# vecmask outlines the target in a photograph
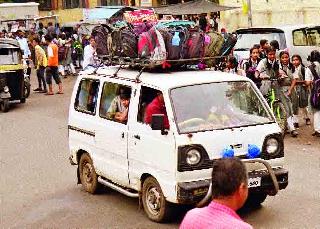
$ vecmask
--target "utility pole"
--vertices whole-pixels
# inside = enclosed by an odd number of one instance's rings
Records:
[[[248,8],[248,27],[252,27],[253,26],[252,15],[252,9],[251,0],[247,0]]]

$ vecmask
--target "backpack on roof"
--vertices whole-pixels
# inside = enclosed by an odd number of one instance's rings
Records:
[[[167,30],[168,32],[168,37],[166,40],[166,47],[168,55],[168,57],[167,55],[168,60],[175,60],[183,58],[183,51],[185,47],[186,40],[188,39],[188,30],[184,28],[180,27],[176,28],[175,28]]]
[[[229,34],[225,34],[225,40],[221,48],[220,55],[225,56],[230,54],[237,41],[237,39],[234,35],[227,33]]]
[[[112,51],[112,55],[117,56],[127,57],[134,58],[138,57],[137,46],[138,42],[137,37],[133,31],[132,31],[128,28],[123,28],[119,29],[115,29],[112,33],[111,35],[112,43],[111,47]]]
[[[157,35],[155,31],[155,28],[150,29],[150,30],[139,35],[138,42],[138,56],[142,58],[150,58],[154,51],[154,50],[158,44],[158,40]]]
[[[185,59],[199,58],[203,57],[204,51],[204,33],[197,30],[189,30],[189,35],[187,40],[186,41],[186,49],[184,53],[183,54]]]
[[[224,42],[224,39],[222,35],[216,32],[211,32],[207,34],[206,33],[204,40],[204,56],[207,57],[214,57],[219,55],[220,53],[220,51]],[[215,62],[215,60],[211,59],[213,60],[206,60],[206,64],[209,66],[213,66]]]
[[[98,55],[108,55],[109,53],[107,42],[108,35],[110,32],[109,28],[107,26],[103,25],[99,25],[94,27],[91,34],[94,38],[96,43],[96,51]]]
[[[320,110],[320,77],[315,68],[315,66],[313,63],[309,68],[311,72],[312,73],[314,78],[313,80],[313,84],[310,96],[310,103],[313,108],[317,110]]]

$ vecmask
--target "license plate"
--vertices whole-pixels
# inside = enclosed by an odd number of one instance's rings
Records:
[[[254,187],[258,187],[261,186],[261,177],[256,177],[254,178],[249,178],[248,181],[248,187],[250,188]]]

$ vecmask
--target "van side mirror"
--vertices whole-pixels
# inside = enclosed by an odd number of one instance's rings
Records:
[[[162,114],[154,114],[152,115],[151,126],[152,130],[161,130],[161,134],[164,135],[168,134],[167,133],[167,131],[165,131],[164,124],[164,115]]]

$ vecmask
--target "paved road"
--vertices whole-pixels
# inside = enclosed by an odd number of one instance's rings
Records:
[[[69,100],[74,81],[71,77],[63,81],[66,89],[64,95],[45,96],[41,94],[32,93],[26,104],[15,105],[8,114],[0,113],[0,217],[0,228],[158,228],[177,228],[185,213],[186,209],[176,209],[177,217],[171,224],[156,224],[148,220],[142,210],[138,210],[138,200],[126,197],[113,191],[106,191],[98,195],[91,195],[84,192],[76,183],[76,170],[68,162],[67,120]],[[298,139],[286,138],[286,164],[290,171],[290,183],[287,189],[275,197],[268,197],[263,206],[259,209],[241,212],[242,217],[256,228],[320,228],[320,140],[310,137],[311,128],[302,127],[301,131],[307,136]]]

